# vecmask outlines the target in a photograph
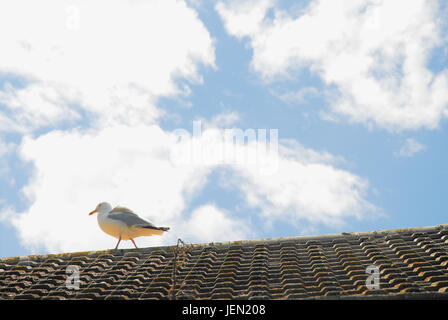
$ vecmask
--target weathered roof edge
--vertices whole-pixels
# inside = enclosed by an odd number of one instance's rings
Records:
[[[193,244],[188,244],[186,245],[196,247],[219,246],[229,246],[233,244],[263,244],[267,242],[276,242],[280,241],[284,242],[302,240],[300,241],[312,240],[335,239],[346,238],[352,236],[377,236],[411,232],[422,232],[433,231],[448,230],[448,224],[438,224],[440,225],[422,227],[390,229],[375,231],[351,232],[346,232],[335,234],[300,236],[294,236],[274,238],[269,238],[249,240],[239,240],[219,242],[213,242]],[[128,252],[148,252],[162,250],[173,250],[178,246],[174,245],[150,247],[135,249],[112,249],[93,251],[87,251],[73,252],[54,254],[40,254],[23,256],[7,257],[0,258],[0,262],[39,260],[44,260],[51,257],[68,258],[85,255],[92,256],[97,256],[110,253],[120,256]]]
[[[304,300],[437,300],[448,300],[448,292],[406,292],[404,293],[375,294],[369,295],[359,294],[332,296],[317,296],[304,298]]]

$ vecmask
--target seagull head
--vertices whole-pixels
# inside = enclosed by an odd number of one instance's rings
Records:
[[[88,214],[91,215],[95,213],[99,213],[104,212],[108,213],[109,212],[113,209],[112,208],[110,204],[106,202],[100,202],[93,211]]]

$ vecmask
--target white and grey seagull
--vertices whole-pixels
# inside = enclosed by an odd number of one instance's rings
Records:
[[[160,235],[169,230],[169,227],[157,227],[153,224],[141,218],[131,210],[127,208],[119,206],[112,209],[112,206],[106,202],[100,202],[97,206],[89,215],[96,213],[98,213],[97,219],[100,227],[104,232],[118,239],[118,242],[115,248],[116,250],[121,240],[131,240],[135,247],[137,247],[133,239],[137,237],[144,236]]]

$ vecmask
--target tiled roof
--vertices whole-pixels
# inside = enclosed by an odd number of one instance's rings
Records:
[[[413,297],[448,298],[448,224],[433,227],[306,237],[299,237],[160,247],[30,256],[0,259],[0,299],[214,299],[276,299],[331,298]],[[379,267],[379,288],[370,290],[366,286],[366,280],[369,275],[365,270],[371,265]],[[75,266],[79,271],[79,290],[67,288],[67,278],[73,274],[67,271],[67,266]]]

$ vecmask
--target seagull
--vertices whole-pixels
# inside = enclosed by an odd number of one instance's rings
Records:
[[[104,232],[118,239],[118,242],[115,248],[116,250],[121,240],[131,240],[135,247],[137,247],[133,239],[137,237],[143,236],[162,235],[164,231],[169,231],[169,227],[157,227],[153,224],[141,218],[131,210],[127,208],[119,206],[112,209],[112,206],[106,202],[100,202],[97,206],[89,215],[96,213],[98,213],[97,219],[100,227]]]

